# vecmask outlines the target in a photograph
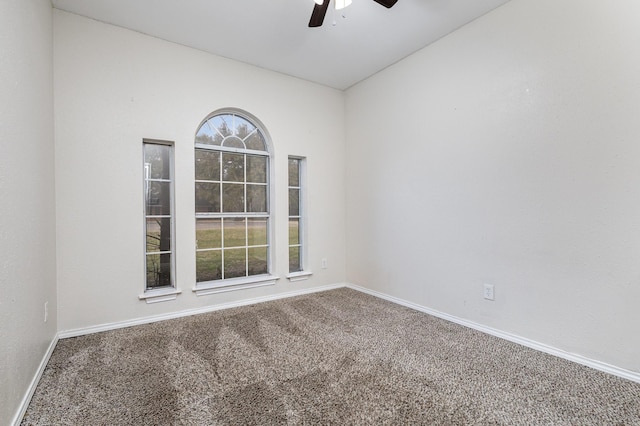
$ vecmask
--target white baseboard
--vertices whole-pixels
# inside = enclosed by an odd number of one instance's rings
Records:
[[[57,334],[51,342],[41,361],[35,374],[30,383],[26,393],[23,398],[17,411],[11,423],[14,426],[19,426],[22,420],[44,371],[59,339]]]
[[[538,342],[467,320],[444,313],[398,298],[389,295],[352,284],[347,284],[346,287],[387,300],[400,305],[467,327],[474,329],[487,334],[491,335],[549,354],[610,374],[639,383],[640,383],[640,373],[628,370],[572,353]]]
[[[345,282],[336,284],[297,290],[288,292],[242,300],[229,303],[187,310],[166,314],[146,317],[130,320],[118,322],[102,324],[94,326],[58,332],[49,346],[45,354],[11,423],[14,426],[19,426],[27,409],[42,375],[59,339],[74,337],[138,325],[146,324],[171,319],[183,317],[253,304],[270,301],[346,287]]]
[[[62,331],[58,332],[58,338],[62,339],[90,334],[122,328],[151,323],[199,314],[254,304],[308,294],[346,287],[345,283],[315,287],[248,299],[217,305],[185,310],[181,311],[158,315],[145,317],[118,322],[108,323],[88,327]]]
[[[345,287],[387,300],[394,303],[467,327],[546,353],[608,373],[629,380],[640,383],[640,373],[620,368],[606,363],[568,352],[522,337],[444,313],[398,298],[376,291],[352,284],[344,283],[330,285],[299,290],[237,301],[229,303],[140,318],[136,319],[58,332],[47,350],[12,422],[13,426],[19,426],[25,413],[39,381],[59,339],[73,337],[122,328],[221,310],[287,298]]]

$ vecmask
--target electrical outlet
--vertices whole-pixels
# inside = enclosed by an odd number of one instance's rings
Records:
[[[327,267],[327,260],[326,258],[322,258],[321,261],[321,268],[323,269],[327,269],[328,265]]]
[[[48,319],[48,302],[45,302],[44,305],[44,322],[46,323]]]
[[[484,299],[493,301],[494,299],[494,285],[488,284],[484,284],[484,289],[483,293]]]

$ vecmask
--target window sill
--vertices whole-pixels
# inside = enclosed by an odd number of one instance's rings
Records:
[[[145,300],[147,304],[162,302],[166,301],[175,300],[177,295],[181,293],[181,290],[172,287],[167,289],[162,289],[150,290],[138,296],[140,300]]]
[[[197,296],[201,296],[226,292],[271,285],[275,284],[279,277],[272,275],[261,275],[259,276],[236,278],[219,281],[210,281],[197,284],[193,289]]]
[[[296,272],[288,274],[287,277],[289,281],[293,282],[305,280],[310,278],[313,273],[310,271],[299,271],[301,272]]]

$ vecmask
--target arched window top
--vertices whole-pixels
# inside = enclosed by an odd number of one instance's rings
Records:
[[[268,133],[258,119],[243,111],[234,109],[223,109],[210,114],[199,126],[195,136],[194,156],[196,240],[196,292],[211,293],[250,286],[272,284],[276,282],[271,273],[272,246],[271,241],[272,217],[270,211],[271,201],[270,161],[272,153]]]
[[[213,114],[203,121],[196,133],[195,142],[196,146],[207,147],[219,147],[224,150],[261,152],[265,154],[269,153],[267,140],[265,136],[265,132],[257,122],[257,120],[239,112],[233,111],[226,111]]]

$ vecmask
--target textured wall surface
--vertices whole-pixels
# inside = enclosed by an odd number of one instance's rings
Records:
[[[54,156],[53,127],[52,32],[52,10],[49,0],[3,0],[0,5],[0,424],[9,424],[15,414],[42,359],[56,332]],[[48,302],[49,318],[44,322],[44,302]]]
[[[639,3],[631,0],[607,2],[595,0],[514,0],[347,91],[347,129],[349,174],[347,181],[347,280],[433,309],[639,373],[640,281],[640,143],[640,55]],[[483,283],[495,284],[495,302],[482,298]]]

